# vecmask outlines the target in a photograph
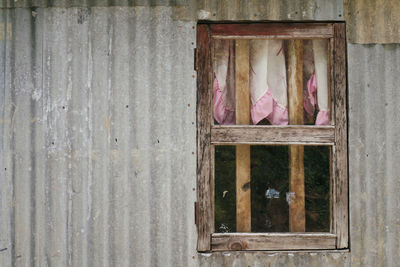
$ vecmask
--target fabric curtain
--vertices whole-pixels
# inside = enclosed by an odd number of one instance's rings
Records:
[[[266,118],[272,125],[288,125],[288,104],[286,60],[284,53],[283,40],[250,40],[250,71],[249,76],[251,104],[251,115],[252,123],[255,124]],[[304,41],[304,50],[303,60],[304,78],[307,82],[304,87],[304,112],[306,117],[313,117],[316,109],[318,110],[315,122],[316,125],[325,125],[329,124],[328,96],[328,69],[327,40],[320,40]],[[234,40],[215,40],[214,48],[214,118],[219,124],[224,125],[235,124],[234,51]]]

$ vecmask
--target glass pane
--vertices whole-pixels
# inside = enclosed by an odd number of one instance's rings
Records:
[[[289,207],[284,194],[289,191],[289,161],[288,146],[251,146],[251,201],[252,216],[251,220],[253,232],[289,232]]]
[[[294,194],[295,189],[291,188],[291,175],[294,175],[290,168],[295,160],[291,152],[290,146],[251,145],[249,152],[250,165],[248,169],[250,178],[250,200],[248,207],[251,211],[251,218],[241,218],[236,215],[237,204],[236,200],[241,198],[236,194],[243,194],[236,191],[236,169],[240,164],[236,162],[236,146],[215,146],[215,232],[248,232],[238,230],[238,220],[248,220],[251,225],[251,232],[291,232],[290,225],[291,204],[301,199]],[[305,215],[303,232],[330,232],[330,168],[331,146],[298,146],[301,152],[303,160],[295,166],[302,166],[303,172],[299,171],[296,175],[303,173],[304,186],[305,196],[302,201],[305,205],[303,211]]]
[[[310,40],[283,40],[213,39],[213,71],[214,75],[213,92],[213,105],[214,123],[221,125],[232,125],[236,124],[249,125],[300,125],[304,124],[313,125],[330,125],[329,111],[330,107],[329,95],[328,39]],[[295,77],[301,83],[295,82],[288,77]]]
[[[215,232],[223,233],[226,232],[235,232],[236,226],[236,198],[235,187],[236,167],[235,146],[215,146],[215,179],[214,184],[215,188],[214,196],[215,194]]]
[[[327,146],[304,146],[304,159],[305,181],[306,229],[307,232],[330,232],[330,167],[331,147]]]

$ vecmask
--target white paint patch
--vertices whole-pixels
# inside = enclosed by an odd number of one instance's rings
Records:
[[[289,205],[290,205],[293,199],[295,199],[295,192],[287,192],[286,195],[286,200]]]
[[[42,96],[41,91],[39,90],[34,90],[32,95],[32,99],[35,101],[39,101]]]
[[[209,19],[211,17],[211,13],[209,11],[203,10],[199,10],[198,13],[198,19],[201,20]]]

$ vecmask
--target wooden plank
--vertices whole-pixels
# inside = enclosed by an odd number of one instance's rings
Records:
[[[303,105],[303,44],[302,40],[288,40],[288,84],[289,106],[289,123],[292,125],[300,125],[304,124]]]
[[[237,145],[236,148],[236,228],[237,232],[251,232],[251,210],[250,187],[250,145]],[[235,110],[236,124],[248,125],[250,122],[250,104],[249,81],[249,50],[250,44],[248,40],[235,40],[235,81],[236,89],[235,93],[236,105]]]
[[[334,169],[334,174],[336,178],[336,197],[334,205],[335,211],[336,232],[338,237],[337,242],[337,248],[348,248],[348,173],[347,150],[347,130],[346,107],[346,60],[345,23],[336,23],[334,29],[335,38],[334,43],[334,76],[335,86],[334,90],[335,102],[335,123],[336,127],[335,136],[335,149],[336,163]]]
[[[211,230],[210,228],[211,233],[214,233],[215,231],[215,217],[214,219],[215,211],[215,147],[213,144],[211,147],[211,151],[210,170],[211,170],[210,175],[210,194],[212,206],[211,207],[212,217],[212,221],[210,224]]]
[[[289,145],[290,165],[290,182],[289,186],[290,194],[293,194],[289,203],[289,228],[290,232],[305,232],[305,193],[304,170],[304,146],[300,145]]]
[[[254,144],[277,143],[286,144],[295,143],[297,144],[302,143],[306,144],[310,143],[315,144],[333,144],[335,139],[335,129],[331,126],[246,126],[215,126],[211,128],[211,140],[212,144],[231,144],[235,143],[244,144]]]
[[[334,84],[333,59],[334,57],[333,52],[334,42],[334,38],[330,38],[328,42],[328,91],[329,109],[330,125],[335,125],[335,121],[334,116],[335,113],[334,108]],[[330,153],[329,157],[330,159],[329,163],[330,167],[330,199],[329,204],[330,210],[329,208],[330,214],[330,233],[336,233],[335,217],[334,202],[335,204],[336,194],[335,186],[336,182],[333,168],[335,165],[335,151],[334,146],[330,146]]]
[[[212,250],[215,251],[258,250],[301,250],[305,249],[309,250],[316,249],[336,249],[336,235],[327,233],[303,233],[299,234],[293,233],[270,233],[256,234],[246,233],[244,234],[212,234]]]
[[[247,24],[213,24],[210,26],[212,38],[235,38],[239,39],[243,37],[247,39],[288,39],[299,38],[304,39],[327,38],[333,37],[333,25],[330,23],[320,23],[316,24],[302,23],[251,23]]]
[[[250,121],[250,103],[249,80],[249,72],[250,68],[249,61],[249,52],[250,42],[247,40],[235,40],[235,80],[236,89],[235,87],[236,109],[236,125],[249,125]]]
[[[290,182],[289,186],[290,194],[293,194],[289,206],[289,230],[292,232],[305,232],[305,193],[304,170],[304,147],[300,145],[292,145],[289,147],[290,167]],[[289,113],[289,123],[292,125],[300,125],[304,123],[303,106],[303,47],[302,40],[290,40],[288,46],[288,77]]]
[[[329,150],[330,151],[329,158],[330,184],[329,182],[330,195],[329,200],[330,233],[336,233],[335,216],[334,204],[336,199],[335,188],[336,181],[335,176],[333,170],[334,165],[335,167],[335,151],[334,146],[331,146]],[[334,108],[334,92],[333,63],[333,59],[334,55],[333,54],[334,38],[330,38],[328,42],[328,89],[329,117],[330,125],[335,125],[335,121],[334,116],[335,113]]]
[[[236,232],[251,232],[251,215],[250,174],[250,145],[237,145],[236,148]]]
[[[208,25],[198,25],[197,36],[197,47],[199,55],[198,60],[197,93],[197,188],[198,210],[198,227],[197,225],[198,234],[197,251],[208,251],[211,249],[210,240],[214,222],[212,210],[212,204],[211,183],[210,179],[211,175],[211,149],[210,130],[212,121],[211,118],[211,93],[212,75],[210,51],[210,38]]]

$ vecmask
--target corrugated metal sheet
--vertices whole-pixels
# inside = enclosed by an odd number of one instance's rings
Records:
[[[173,7],[174,19],[181,20],[197,21],[198,19],[205,20],[343,20],[343,5],[342,0],[301,0],[297,1],[287,0],[252,0],[248,1],[238,0],[82,0],[12,0],[4,0],[0,2],[0,8],[27,7],[87,7],[122,6],[169,6]]]
[[[346,253],[335,253],[313,252],[306,252],[286,253],[288,252],[270,253],[256,252],[244,253],[235,252],[231,253],[218,253],[202,255],[199,259],[199,266],[210,266],[214,267],[231,266],[237,267],[248,266],[254,267],[273,266],[288,266],[292,267],[303,266],[317,267],[326,266],[351,266],[351,261],[350,256]]]
[[[95,7],[118,6],[124,7],[129,6],[173,6],[174,19],[194,21],[198,19],[205,20],[317,20],[342,20],[346,17],[348,33],[348,40],[353,43],[400,43],[400,15],[400,6],[397,0],[367,0],[363,1],[341,0],[301,0],[297,1],[287,0],[251,0],[247,1],[239,0],[81,0],[1,0],[0,8],[29,7]]]
[[[400,259],[400,186],[400,121],[397,116],[400,112],[400,100],[398,67],[400,63],[400,45],[348,45],[349,83],[349,145],[350,187],[350,210],[352,259],[355,266],[398,266]]]
[[[196,90],[193,67],[193,50],[195,42],[195,24],[191,22],[184,23],[173,21],[171,8],[127,8],[55,9],[15,9],[1,12],[2,23],[12,26],[12,40],[1,40],[2,69],[1,84],[2,138],[1,157],[1,213],[0,266],[189,266],[194,264],[196,238],[194,221],[193,204],[195,200],[196,169],[195,164],[196,130],[195,126]]]
[[[29,7],[100,7],[123,6],[175,6],[186,5],[190,1],[194,0],[1,0],[0,5],[1,8]]]
[[[400,43],[400,4],[398,0],[366,0],[362,1],[344,0],[345,11],[345,15],[347,23],[348,35],[348,40],[353,43],[367,44],[370,43]]]
[[[400,168],[397,162],[400,155],[400,124],[398,120],[400,96],[397,89],[400,79],[397,69],[400,58],[400,45],[349,45],[349,120],[351,252],[275,253],[228,253],[196,254],[195,247],[197,237],[194,225],[193,206],[196,180],[195,77],[193,70],[193,49],[195,45],[195,22],[174,21],[174,7],[9,9],[0,11],[0,99],[0,233],[0,266],[266,266],[395,266],[400,260]],[[319,19],[329,19],[333,13],[319,13]]]
[[[302,0],[298,1],[286,0],[273,0],[263,1],[255,0],[251,1],[233,0],[213,0],[209,1],[203,0],[197,5],[198,17],[200,19],[215,20],[343,20],[343,7],[342,0],[335,0],[331,1],[327,0]]]

